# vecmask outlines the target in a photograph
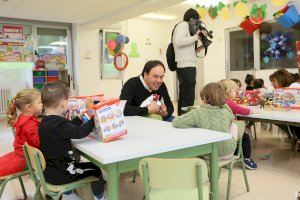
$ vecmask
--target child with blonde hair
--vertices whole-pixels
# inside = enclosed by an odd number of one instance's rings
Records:
[[[174,127],[179,128],[190,128],[195,127],[207,129],[216,131],[223,132],[230,134],[231,130],[233,136],[231,140],[229,140],[218,143],[218,154],[221,159],[229,159],[232,157],[235,150],[237,146],[237,129],[236,125],[234,126],[232,122],[234,118],[233,114],[229,107],[225,103],[225,94],[224,90],[220,84],[212,82],[208,84],[201,90],[200,95],[203,105],[200,106],[200,108],[195,109],[185,114],[175,118],[172,123]]]
[[[7,112],[8,124],[10,126],[14,129],[15,133],[15,137],[13,145],[15,150],[0,157],[0,176],[5,176],[13,174],[20,172],[24,170],[26,166],[26,161],[23,153],[22,146],[26,142],[30,145],[39,148],[39,141],[38,128],[39,122],[35,115],[41,113],[42,107],[40,91],[33,89],[25,89],[19,92],[14,96],[9,103],[9,107]],[[17,109],[21,113],[17,116]]]
[[[237,84],[233,81],[229,79],[224,79],[220,81],[219,80],[220,85],[224,88],[225,92],[226,103],[232,111],[234,115],[240,114],[243,115],[248,115],[252,113],[251,109],[245,107],[239,106],[239,105],[235,103],[236,94],[238,90],[238,88]],[[244,132],[242,140],[243,151],[244,159],[245,164],[248,169],[257,169],[257,167],[256,163],[252,160],[251,155],[251,146],[249,134],[246,132]]]

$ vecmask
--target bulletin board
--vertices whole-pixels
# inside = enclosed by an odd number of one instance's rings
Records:
[[[31,30],[31,26],[27,25],[12,25],[0,24],[0,62],[33,62],[34,57],[33,52],[33,46]]]

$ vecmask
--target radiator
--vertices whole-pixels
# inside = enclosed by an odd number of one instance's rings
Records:
[[[12,92],[10,88],[0,88],[0,114],[5,114],[7,110],[8,105],[6,104],[8,104],[8,100],[11,98],[11,94]]]

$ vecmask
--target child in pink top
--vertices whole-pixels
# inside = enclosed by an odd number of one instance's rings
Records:
[[[243,115],[248,115],[252,113],[251,109],[240,106],[233,101],[236,99],[236,94],[238,90],[238,88],[237,84],[233,81],[229,79],[224,79],[219,82],[223,87],[225,89],[226,99],[225,101],[232,111],[234,115],[238,114]],[[248,169],[257,169],[257,167],[256,163],[252,160],[251,155],[251,145],[250,138],[248,134],[249,133],[244,132],[242,140],[243,151],[244,159],[245,164]]]

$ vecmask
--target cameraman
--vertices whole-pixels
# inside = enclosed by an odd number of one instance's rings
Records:
[[[183,107],[191,106],[194,104],[195,96],[196,74],[196,54],[204,48],[200,40],[199,34],[202,33],[207,37],[207,32],[198,30],[196,34],[192,35],[190,31],[191,19],[195,19],[199,20],[200,17],[197,11],[191,8],[185,12],[182,22],[178,23],[175,29],[174,28],[173,42],[175,54],[175,60],[177,63],[177,77],[179,81],[179,93],[178,112],[178,116],[185,113],[180,109]],[[200,43],[201,45],[196,46]]]

